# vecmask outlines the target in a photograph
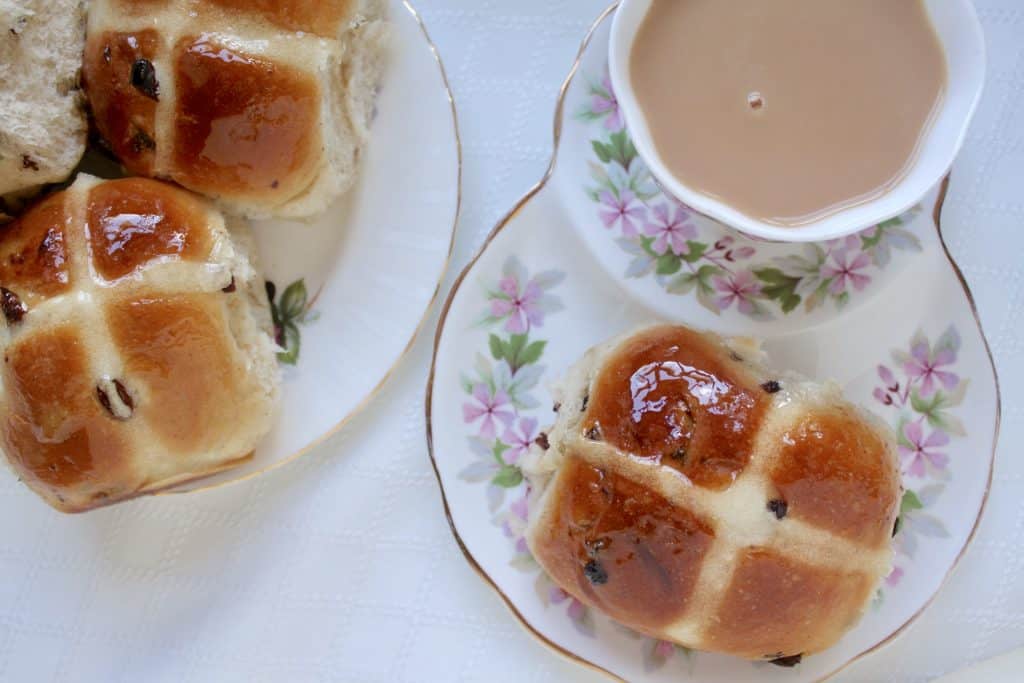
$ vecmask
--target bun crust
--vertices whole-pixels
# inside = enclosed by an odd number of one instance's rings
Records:
[[[185,191],[146,178],[103,182],[82,175],[71,189],[51,196],[0,232],[0,277],[5,315],[0,335],[3,352],[0,435],[5,455],[20,477],[53,506],[68,513],[87,510],[221,471],[246,459],[269,429],[276,401],[278,379],[267,307],[253,302],[252,293],[263,288],[244,250],[244,236],[236,241],[208,203]]]
[[[83,0],[0,0],[0,112],[4,113],[0,119],[0,223],[22,205],[22,201],[46,184],[63,182],[72,172],[85,151],[88,127],[79,80],[85,36],[85,13]]]
[[[132,173],[170,179],[192,190],[215,198],[231,213],[253,217],[314,215],[353,184],[381,68],[379,55],[383,45],[381,0],[284,1],[234,0],[145,1],[95,0],[90,10],[83,75],[96,126],[111,149]],[[355,68],[368,62],[372,68]]]
[[[676,326],[656,326],[591,350],[572,370],[557,396],[560,417],[548,436],[549,450],[535,446],[523,465],[534,492],[526,538],[535,557],[556,583],[574,596],[636,630],[689,647],[759,660],[812,654],[833,645],[858,619],[892,564],[891,536],[902,488],[892,435],[881,423],[842,399],[836,387],[769,373],[760,364],[759,350],[741,341],[730,344],[715,336]]]

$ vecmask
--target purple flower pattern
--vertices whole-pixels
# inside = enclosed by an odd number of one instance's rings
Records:
[[[955,387],[959,381],[957,374],[939,369],[954,364],[956,357],[955,352],[947,348],[933,351],[928,347],[927,343],[920,342],[915,344],[911,352],[911,358],[904,362],[904,370],[910,378],[921,379],[921,396],[926,397],[933,395],[939,385],[947,391]]]
[[[510,564],[521,571],[535,574],[537,592],[546,607],[561,609],[576,630],[587,637],[597,637],[595,615],[584,603],[552,582],[532,557],[525,536],[529,515],[530,489],[519,469],[520,460],[538,437],[540,403],[530,396],[544,370],[539,364],[546,342],[533,337],[545,325],[546,315],[562,309],[561,302],[551,293],[565,276],[555,270],[532,275],[516,258],[510,258],[491,287],[485,283],[486,310],[478,325],[489,332],[488,347],[490,358],[478,355],[472,376],[462,376],[462,386],[468,398],[462,407],[464,423],[469,427],[468,442],[474,457],[458,475],[462,480],[476,484],[487,483],[487,496],[494,523],[510,542],[513,554]],[[649,671],[660,669],[682,652],[690,662],[693,653],[674,644],[631,634],[641,641],[644,666]],[[682,246],[676,240],[690,236],[685,208],[666,206],[655,216],[666,233],[666,252],[682,251]],[[724,240],[717,248],[723,256],[734,249],[730,240]]]
[[[508,512],[502,519],[501,524],[504,534],[513,541],[516,553],[520,555],[529,555],[529,550],[525,538],[528,516],[528,504],[529,488],[527,487],[522,497],[509,504]]]
[[[506,462],[517,464],[521,456],[526,452],[537,437],[537,419],[532,417],[519,418],[518,426],[507,428],[501,439],[509,448],[505,455]]]
[[[920,240],[904,226],[917,209],[851,236],[796,248],[792,255],[758,260],[758,243],[744,239],[739,245],[724,227],[665,196],[658,190],[626,132],[608,75],[590,85],[586,101],[577,117],[595,126],[591,144],[597,159],[589,165],[596,185],[585,189],[597,206],[597,217],[606,230],[613,232],[617,243],[632,259],[625,272],[627,278],[653,277],[671,295],[695,295],[699,303],[717,316],[732,311],[753,319],[768,320],[800,310],[811,312],[829,301],[841,308],[869,288],[877,272],[889,265],[893,250],[921,251]]]
[[[892,588],[898,586],[905,572],[903,569],[898,566],[894,566],[892,570],[885,580],[886,585]]]
[[[530,324],[536,324],[543,320],[543,314],[536,305],[540,297],[539,289],[535,283],[527,283],[523,286],[513,277],[505,277],[499,284],[499,288],[506,298],[499,298],[491,301],[491,314],[498,318],[503,318],[507,320],[506,326],[507,331],[518,334],[525,332]]]
[[[551,603],[556,605],[564,603],[568,601],[568,607],[567,612],[571,619],[575,621],[579,621],[583,619],[587,609],[583,603],[571,596],[559,587],[556,586],[551,588],[549,594]]]
[[[901,218],[843,239],[812,246],[805,255],[759,265],[746,263],[757,256],[757,246],[724,234],[702,238],[697,216],[689,208],[660,196],[623,130],[622,116],[607,76],[591,88],[589,107],[580,118],[599,122],[610,135],[601,154],[609,158],[603,186],[589,193],[598,204],[601,223],[638,248],[638,259],[657,263],[657,277],[674,293],[696,290],[704,305],[718,313],[733,309],[746,316],[764,317],[764,302],[776,301],[784,314],[796,309],[792,296],[800,297],[809,310],[829,297],[842,306],[851,294],[868,288],[871,269],[885,267],[890,248],[920,250],[920,242],[903,228]],[[524,536],[528,517],[529,491],[517,464],[537,435],[538,419],[523,407],[540,405],[528,395],[538,380],[543,343],[531,337],[544,324],[546,315],[561,310],[561,303],[550,292],[564,276],[551,270],[531,278],[514,257],[505,264],[494,288],[487,288],[487,311],[480,324],[492,330],[490,349],[495,364],[478,362],[477,380],[462,381],[470,400],[463,407],[463,421],[477,431],[469,436],[471,448],[478,458],[459,475],[469,482],[487,482],[495,522],[511,541],[515,554],[512,565],[537,574],[538,593],[546,605],[561,607],[577,629],[588,636],[595,635],[594,617],[583,603],[552,583],[531,558]],[[946,346],[912,345],[910,353],[899,356],[896,366],[908,377],[904,385],[888,366],[879,366],[878,374],[883,384],[872,393],[883,406],[901,409],[899,450],[905,477],[924,477],[947,470],[950,458],[941,449],[950,443],[949,432],[933,422],[951,419],[948,402],[933,400],[911,419],[903,416],[927,398],[962,389],[964,383],[948,368],[957,360],[946,333]],[[657,670],[681,651],[690,660],[692,653],[671,643],[635,636],[643,640],[645,669]],[[904,501],[903,537],[927,495]],[[907,571],[898,564],[886,580],[886,586],[897,587]],[[521,494],[506,505],[503,492],[512,490]],[[633,277],[652,272],[633,264]],[[685,284],[687,275],[697,280],[694,288]],[[875,245],[884,245],[884,252],[874,253]],[[779,295],[780,285],[790,298]]]
[[[561,304],[557,299],[549,294],[549,290],[560,282],[564,275],[555,271],[546,271],[530,277],[518,259],[512,258],[504,266],[496,287],[487,290],[489,310],[484,320],[485,324],[503,323],[505,332],[515,335],[529,334],[531,328],[542,326],[546,315],[561,310]]]
[[[923,478],[926,474],[926,468],[931,467],[938,469],[944,469],[947,465],[949,460],[948,455],[934,450],[949,444],[951,438],[941,430],[934,430],[925,438],[922,424],[923,418],[906,423],[903,430],[903,437],[907,443],[898,445],[898,449],[904,464],[905,471],[912,477]]]
[[[606,72],[600,81],[591,84],[589,88],[589,99],[587,105],[580,113],[580,117],[595,121],[602,121],[603,128],[612,133],[620,131],[625,127],[618,101],[613,89],[609,74]]]
[[[670,250],[674,254],[685,257],[689,252],[688,240],[697,238],[696,227],[689,221],[693,214],[684,205],[676,203],[673,208],[670,204],[664,203],[656,206],[652,209],[653,219],[648,221],[644,229],[644,234],[655,239],[650,247],[659,255],[663,255]]]
[[[539,435],[537,411],[542,404],[531,395],[545,369],[539,364],[547,342],[533,337],[544,325],[547,315],[563,309],[560,300],[552,292],[565,277],[559,271],[546,271],[531,275],[519,260],[512,256],[503,266],[493,285],[485,285],[486,309],[478,326],[487,329],[489,358],[479,353],[472,376],[463,376],[462,384],[468,399],[462,407],[464,423],[472,430],[468,437],[470,450],[475,456],[458,475],[464,482],[487,484],[487,495],[494,522],[509,540],[514,551],[512,565],[523,571],[536,572],[546,605],[565,605],[566,613],[577,629],[587,635],[594,636],[594,617],[584,604],[556,587],[533,560],[525,539],[529,509],[529,488],[519,467],[520,460]]]
[[[755,310],[755,300],[761,293],[761,287],[749,271],[741,271],[737,274],[726,276],[717,276],[713,278],[714,289],[719,293],[716,303],[720,311],[728,310],[734,302],[741,313],[750,314]]]
[[[514,418],[514,413],[509,409],[510,403],[507,393],[502,389],[492,390],[482,383],[473,386],[472,394],[473,402],[469,402],[463,405],[463,413],[464,421],[468,424],[480,421],[479,435],[485,439],[492,439],[496,436],[498,422],[507,427]]]
[[[957,361],[961,344],[959,333],[951,326],[933,342],[921,332],[914,335],[906,351],[899,349],[892,352],[893,365],[881,364],[875,369],[881,384],[873,388],[872,397],[886,410],[894,412],[897,445],[905,488],[896,538],[897,562],[885,583],[889,589],[897,587],[907,574],[908,568],[900,564],[901,559],[913,557],[921,538],[942,537],[949,535],[941,521],[927,510],[942,493],[949,478],[950,454],[945,450],[956,437],[966,436],[963,425],[953,410],[964,401],[968,382],[952,371]]]
[[[863,291],[870,282],[871,278],[863,272],[870,266],[871,260],[867,253],[859,252],[852,255],[846,248],[832,253],[832,261],[822,271],[822,276],[832,281],[828,288],[831,294],[838,296],[847,291],[847,286],[851,285],[858,292]]]
[[[618,223],[624,236],[633,237],[638,235],[637,223],[645,216],[645,210],[637,201],[636,197],[632,191],[628,189],[621,188],[617,193],[607,190],[602,191],[600,196],[601,204],[600,218],[606,228],[613,229]]]

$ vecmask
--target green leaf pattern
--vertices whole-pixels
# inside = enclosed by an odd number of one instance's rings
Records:
[[[802,311],[808,314],[830,302],[839,310],[868,288],[876,273],[890,265],[894,251],[920,252],[923,246],[908,226],[920,207],[846,238],[817,244],[795,245],[793,254],[759,259],[760,243],[734,236],[733,231],[680,205],[658,189],[621,122],[608,76],[597,82],[592,78],[585,102],[576,117],[592,131],[591,147],[594,157],[588,164],[591,182],[583,190],[595,205],[606,232],[610,230],[617,245],[632,257],[625,271],[626,278],[653,278],[668,294],[696,297],[698,304],[718,316],[730,310],[756,320],[768,320]],[[684,247],[667,248],[653,237],[668,229],[697,234]],[[663,215],[681,206],[686,219],[669,227]]]
[[[670,202],[658,190],[623,126],[608,76],[591,82],[586,92],[590,100],[576,115],[584,124],[603,128],[590,144],[595,159],[588,164],[591,181],[585,192],[598,207],[602,222],[617,229],[616,244],[632,258],[625,275],[630,278],[652,277],[671,295],[695,297],[700,305],[719,316],[729,309],[760,321],[832,304],[841,308],[866,286],[872,271],[887,267],[894,251],[921,251],[920,240],[906,227],[916,210],[841,241],[801,246],[787,256],[757,261],[757,244],[737,241],[727,230],[709,220],[688,214],[686,220],[699,225],[699,233],[671,249],[664,248],[647,223],[655,208]],[[531,556],[524,540],[529,490],[517,462],[536,437],[538,422],[546,412],[533,394],[542,376],[547,340],[535,337],[542,315],[529,316],[527,292],[540,313],[552,314],[562,310],[561,302],[551,293],[565,276],[557,271],[545,271],[530,279],[523,265],[513,256],[483,289],[487,305],[477,325],[486,330],[486,344],[473,360],[471,371],[460,374],[460,385],[468,399],[462,410],[472,459],[458,476],[469,483],[486,484],[486,496],[493,523],[502,529],[515,548],[510,565],[521,572],[537,574],[533,586],[544,607],[563,609],[579,633],[592,637],[597,633],[592,611],[552,582]],[[951,412],[963,399],[965,383],[952,392],[906,395],[897,426],[901,431],[908,412],[955,433],[959,422]],[[900,540],[946,533],[940,522],[923,514],[942,492],[942,482],[907,491],[901,505],[901,522],[914,531],[900,530]],[[644,670],[657,671],[674,658],[693,667],[694,652],[622,628],[640,643]],[[952,335],[939,344],[955,345]],[[895,586],[903,571],[897,566]],[[523,287],[528,279],[534,289]]]
[[[543,326],[543,315],[562,311],[562,303],[552,292],[564,280],[564,273],[546,270],[532,277],[515,256],[505,263],[495,282],[484,283],[483,292],[488,306],[476,325],[486,331],[486,353],[476,353],[471,371],[460,374],[460,385],[469,399],[463,407],[463,419],[472,429],[467,437],[472,459],[459,474],[460,479],[473,484],[486,484],[486,496],[492,520],[513,542],[514,552],[509,565],[524,573],[536,573],[535,588],[545,606],[563,608],[577,631],[590,637],[595,635],[595,617],[588,608],[556,586],[541,569],[530,553],[524,538],[528,513],[528,488],[518,461],[538,437],[539,409],[542,403],[533,395],[545,370],[541,363],[547,347],[547,340],[535,337],[537,330]],[[624,149],[610,148],[607,154],[620,154]]]
[[[310,301],[304,279],[300,279],[289,284],[278,299],[276,285],[270,281],[266,281],[266,291],[270,305],[275,334],[275,340],[281,350],[277,355],[278,361],[283,364],[294,366],[298,363],[301,347],[301,326],[309,325],[319,319],[319,313],[312,310],[316,299]]]
[[[894,349],[891,354],[892,365],[881,364],[876,369],[881,385],[874,388],[873,397],[886,410],[892,412],[905,489],[894,531],[897,563],[886,581],[886,588],[891,589],[899,585],[923,541],[930,538],[947,538],[949,533],[941,519],[930,509],[944,493],[951,478],[951,460],[945,449],[956,439],[966,437],[965,425],[956,413],[966,398],[970,382],[955,372],[961,341],[956,328],[950,325],[932,344],[922,330],[914,334],[907,349]]]

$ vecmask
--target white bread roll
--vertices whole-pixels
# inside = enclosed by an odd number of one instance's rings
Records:
[[[79,79],[85,36],[83,3],[79,0],[0,0],[0,146],[0,213],[7,213],[3,201],[14,204],[21,195],[30,194],[45,184],[62,182],[68,178],[86,150],[87,125]]]
[[[0,342],[5,362],[0,373],[0,445],[19,477],[54,507],[67,513],[88,510],[213,474],[244,462],[271,426],[280,386],[271,318],[263,282],[252,262],[251,245],[243,224],[230,233],[221,215],[207,201],[171,185],[139,178],[103,182],[83,174],[70,189],[48,197],[0,231],[0,293],[4,315],[0,321]]]
[[[253,218],[314,216],[352,186],[357,176],[360,151],[367,139],[383,57],[386,30],[382,0],[94,0],[90,6],[83,76],[97,130],[131,173],[168,179],[215,199],[228,212]]]
[[[819,385],[790,374],[780,376],[763,368],[759,350],[749,342],[734,342],[679,326],[656,326],[589,350],[556,392],[558,418],[554,427],[522,464],[533,489],[527,541],[537,561],[570,594],[636,630],[692,648],[791,665],[801,657],[828,648],[857,622],[892,563],[891,539],[902,489],[893,435],[880,421],[845,401],[834,384]]]

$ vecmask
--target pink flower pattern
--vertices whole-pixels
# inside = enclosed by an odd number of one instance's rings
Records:
[[[667,659],[673,655],[675,651],[675,646],[673,643],[666,641],[658,641],[654,647],[654,653],[660,658]]]
[[[924,477],[928,466],[938,469],[944,469],[949,461],[949,456],[934,449],[946,446],[951,442],[949,436],[941,430],[934,430],[925,438],[922,423],[923,419],[914,421],[908,422],[904,428],[903,433],[910,446],[900,445],[898,449],[905,466],[905,470],[909,475],[919,478]]]
[[[700,238],[691,211],[675,203],[657,203],[633,181],[616,180],[615,186],[596,192],[600,220],[606,229],[620,228],[622,237],[640,241],[641,234],[651,239],[650,250],[659,255],[687,256],[691,249],[689,242]],[[537,419],[522,416],[505,390],[477,382],[470,391],[473,401],[462,406],[464,421],[478,427],[480,437],[505,444],[504,461],[513,470],[536,437]],[[722,311],[735,307],[739,312],[750,316],[757,310],[757,298],[765,296],[756,271],[759,266],[740,268],[733,265],[739,260],[752,258],[758,252],[752,244],[733,246],[735,239],[724,235],[712,246],[700,244],[702,262],[714,266],[716,274],[709,279],[715,293],[714,304]],[[526,334],[544,323],[544,309],[540,304],[544,288],[522,276],[507,273],[498,283],[498,295],[490,297],[489,314],[513,334]],[[867,271],[875,264],[858,234],[826,244],[818,275],[829,293],[836,297],[851,291],[863,291],[872,280]],[[923,419],[902,423],[905,442],[899,450],[907,474],[921,478],[930,470],[947,467],[950,457],[939,450],[950,443],[950,437],[941,429],[932,429],[927,435]],[[939,384],[948,389],[960,382],[958,376],[942,368],[955,361],[955,355],[942,351],[932,354],[927,346],[913,348],[912,359],[903,366],[908,375],[919,381],[922,395],[933,394]],[[528,495],[509,502],[507,512],[499,523],[513,541],[517,554],[530,554],[523,535],[528,514]],[[624,122],[607,76],[602,84],[607,94],[592,91],[591,110],[609,131],[620,131]],[[548,593],[551,604],[568,604],[567,615],[579,624],[588,618],[587,606],[556,586]],[[676,649],[673,644],[661,641],[647,641],[654,655],[668,660]],[[897,391],[895,375],[882,365],[878,373],[889,390]],[[886,585],[895,586],[904,575],[904,569],[896,566],[886,580]],[[887,389],[876,389],[875,398],[892,400]]]
[[[674,212],[669,204],[664,203],[656,206],[652,209],[654,220],[647,222],[643,232],[648,236],[655,238],[652,247],[657,254],[664,254],[670,249],[675,255],[684,256],[690,251],[686,240],[697,238],[696,228],[692,223],[688,222],[692,214],[687,208],[677,203]]]
[[[955,327],[951,325],[933,345],[921,332],[916,333],[909,344],[910,352],[899,349],[893,350],[892,357],[903,371],[902,376],[886,365],[877,365],[876,372],[882,384],[873,389],[873,396],[884,408],[896,412],[897,444],[905,486],[896,535],[897,561],[902,557],[912,557],[921,537],[933,537],[945,532],[942,522],[928,510],[944,487],[943,482],[949,479],[950,454],[944,449],[952,443],[952,437],[965,435],[962,423],[951,411],[965,399],[966,384],[950,369],[956,363],[961,341]],[[909,570],[909,565],[896,565],[885,581],[886,588],[895,588],[904,580]],[[940,386],[947,391],[940,396],[936,395]]]
[[[530,417],[518,419],[518,429],[511,425],[504,433],[501,440],[510,448],[505,452],[505,458],[508,463],[516,464],[524,453],[530,448],[537,435],[537,419]]]
[[[585,617],[587,609],[584,604],[557,586],[551,588],[549,594],[549,599],[552,604],[561,604],[568,600],[569,604],[567,612],[570,618],[575,621],[580,621]]]
[[[853,234],[843,238],[839,238],[826,241],[825,244],[830,251],[852,251],[860,249],[862,242],[861,234]]]
[[[612,132],[619,132],[624,126],[618,102],[611,84],[610,78],[606,75],[602,80],[601,86],[603,90],[594,89],[591,102],[591,111],[596,115],[605,117],[604,124],[605,128]]]
[[[861,292],[870,282],[870,277],[861,272],[868,268],[872,263],[867,253],[861,252],[850,258],[850,252],[842,250],[832,254],[833,263],[825,267],[822,271],[822,275],[826,278],[831,278],[832,282],[829,289],[832,294],[837,296],[847,291],[847,285],[851,284],[856,291]]]
[[[937,383],[947,390],[954,388],[959,382],[958,376],[951,372],[938,369],[953,364],[957,358],[954,351],[947,349],[941,349],[935,352],[931,352],[927,343],[918,343],[912,348],[911,353],[912,358],[904,364],[904,370],[909,377],[922,380],[921,387],[921,396],[927,398],[933,395],[937,388]]]
[[[726,277],[720,276],[713,279],[714,288],[721,294],[715,301],[721,310],[726,310],[735,302],[739,311],[746,314],[752,313],[755,309],[754,299],[760,294],[761,290],[753,275],[747,271],[742,271],[737,274]]]
[[[503,277],[499,284],[499,288],[506,298],[496,298],[491,300],[491,314],[498,319],[508,318],[506,325],[506,330],[514,334],[520,334],[525,333],[530,325],[539,325],[543,323],[544,313],[539,304],[543,293],[540,287],[534,282],[530,281],[524,284],[520,283],[514,275]]]
[[[524,495],[509,505],[509,512],[502,525],[503,531],[507,537],[513,539],[516,553],[529,556],[530,552],[525,539],[525,533],[528,517],[528,506],[529,488]]]
[[[892,568],[892,570],[885,580],[886,585],[890,587],[896,587],[899,583],[904,574],[904,570],[898,566]]]
[[[623,236],[631,237],[639,235],[635,221],[641,220],[645,214],[644,208],[637,202],[635,194],[631,190],[621,189],[617,196],[608,190],[603,191],[600,196],[602,207],[600,214],[601,219],[605,227],[611,229],[619,222]]]
[[[485,439],[493,439],[497,432],[497,423],[507,426],[511,424],[515,416],[510,408],[510,401],[506,392],[500,389],[492,392],[485,384],[479,383],[474,386],[472,393],[475,403],[467,403],[463,405],[463,416],[465,423],[470,424],[480,420],[480,428],[479,435]]]
[[[921,251],[921,242],[905,225],[915,211],[852,235],[811,245],[794,246],[791,252],[752,263],[740,263],[754,258],[765,249],[753,240],[737,239],[726,228],[705,217],[698,216],[660,191],[623,126],[623,120],[608,74],[590,85],[586,103],[578,118],[597,128],[591,141],[598,162],[592,162],[592,184],[585,189],[597,206],[596,215],[605,229],[612,230],[618,246],[632,258],[625,270],[627,278],[653,277],[670,294],[695,296],[702,306],[720,315],[729,309],[757,320],[768,320],[802,310],[811,312],[830,301],[841,308],[872,283],[875,272],[889,266],[893,250]]]

